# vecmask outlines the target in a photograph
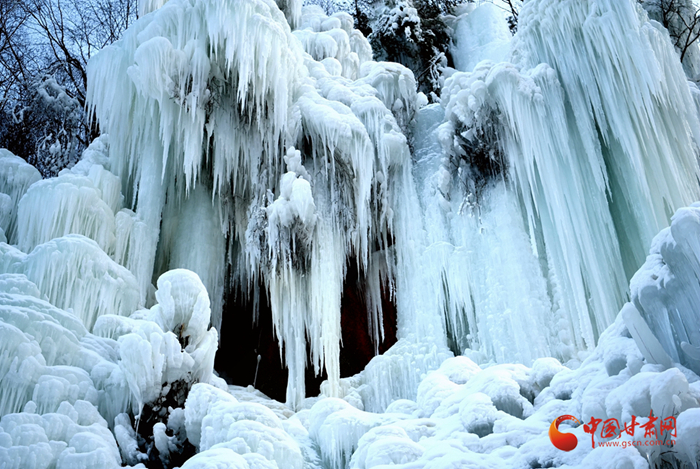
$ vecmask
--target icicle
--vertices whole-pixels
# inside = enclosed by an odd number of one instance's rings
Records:
[[[556,322],[559,326],[535,342],[546,344],[550,340],[564,343],[553,350],[533,350],[524,356],[536,357],[547,352],[566,360],[573,349],[592,348],[625,299],[626,280],[641,263],[652,234],[667,225],[671,210],[695,199],[700,193],[697,182],[698,166],[695,156],[699,125],[685,76],[668,40],[629,2],[595,2],[588,9],[579,2],[542,1],[529,2],[523,9],[513,55],[518,66],[481,62],[472,73],[456,73],[446,80],[441,99],[447,115],[439,135],[448,158],[436,173],[438,191],[450,206],[455,198],[471,206],[476,200],[482,224],[485,219],[484,203],[494,191],[488,188],[482,197],[470,185],[479,180],[478,165],[500,165],[514,196],[507,196],[521,207],[533,254],[539,258],[541,269],[532,261],[528,278],[546,277],[547,284],[539,280],[540,306],[530,318]],[[444,303],[458,297],[464,313],[448,314],[447,328],[477,325],[485,317],[479,310],[478,291],[470,280],[470,292],[465,294],[446,282]],[[494,326],[479,330],[478,348],[497,358],[499,352],[485,339]],[[490,154],[470,168],[464,162],[485,148]],[[488,50],[464,51],[464,58],[489,56]],[[465,190],[451,187],[450,177],[468,181]],[[465,298],[470,298],[477,310],[471,318],[473,309]],[[560,330],[566,331],[564,340],[558,336]]]
[[[89,107],[110,136],[109,169],[120,177],[127,207],[116,212],[114,258],[137,277],[142,305],[148,300],[152,277],[172,267],[187,267],[199,273],[214,300],[213,324],[218,328],[227,259],[231,266],[233,286],[258,299],[260,284],[269,290],[274,326],[290,372],[288,398],[290,404],[301,405],[308,336],[311,362],[316,372],[328,371],[331,394],[339,394],[340,300],[347,259],[356,259],[363,277],[371,281],[369,304],[375,342],[381,341],[381,284],[386,284],[406,306],[414,301],[409,280],[399,280],[397,262],[405,267],[414,250],[409,238],[416,228],[395,224],[395,216],[410,224],[416,217],[417,200],[410,177],[410,152],[403,131],[412,119],[418,103],[413,75],[401,65],[372,63],[369,42],[352,27],[352,18],[343,12],[328,18],[316,9],[305,9],[298,23],[306,28],[293,34],[283,14],[272,1],[199,1],[171,0],[130,27],[122,41],[101,51],[89,64]],[[190,248],[191,222],[201,228],[202,249]],[[299,1],[281,5],[289,17],[300,8]],[[120,76],[118,89],[113,89],[114,76]],[[410,199],[414,209],[402,207]]]
[[[68,235],[37,246],[30,254],[24,255],[18,251],[8,251],[0,265],[5,264],[2,272],[21,273],[25,274],[53,304],[61,308],[72,309],[74,313],[90,331],[98,316],[106,313],[125,315],[130,314],[139,307],[138,289],[133,275],[106,255],[95,242],[80,235]]]
[[[61,176],[36,183],[27,192],[18,206],[18,247],[27,253],[40,244],[68,234],[80,234],[94,240],[108,254],[114,253],[115,231],[115,224],[113,211],[102,198],[100,191],[89,177],[62,174]]]
[[[9,197],[9,201],[0,194],[0,201],[2,217],[0,217],[0,229],[10,244],[16,244],[17,219],[17,207],[21,198],[32,184],[41,180],[41,175],[35,168],[5,149],[0,149],[0,193]]]
[[[162,7],[168,0],[138,0],[138,13],[139,17],[146,15]]]
[[[672,211],[695,200],[698,196],[696,147],[700,136],[700,126],[682,67],[667,35],[658,29],[632,1],[611,1],[591,3],[588,8],[575,1],[557,2],[534,2],[522,11],[520,21],[522,25],[514,54],[523,66],[533,67],[540,62],[549,63],[556,72],[568,104],[572,131],[580,135],[580,144],[593,171],[600,191],[605,183],[611,199],[610,208],[620,241],[627,278],[643,263],[646,248],[655,234],[668,224]]]

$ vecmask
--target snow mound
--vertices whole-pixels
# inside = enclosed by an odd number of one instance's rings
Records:
[[[209,299],[201,282],[194,272],[175,270],[160,276],[156,297],[159,302],[150,309],[129,312],[130,317],[106,314],[98,316],[92,335],[85,321],[90,320],[59,308],[45,300],[51,297],[25,275],[18,273],[0,273],[0,385],[3,391],[0,395],[0,464],[4,467],[55,467],[70,468],[121,467],[123,460],[135,464],[149,460],[139,449],[131,422],[131,416],[137,421],[146,405],[151,414],[162,412],[171,429],[179,430],[172,436],[166,435],[164,423],[153,424],[153,437],[163,459],[169,457],[168,448],[179,453],[186,438],[177,409],[163,407],[164,403],[177,405],[177,396],[181,396],[183,406],[189,387],[196,382],[221,383],[212,374],[214,357],[218,340],[217,331],[209,328]],[[4,243],[5,257],[13,254],[23,260],[29,257]],[[104,289],[94,294],[94,298],[109,298],[109,290]],[[69,284],[62,293],[77,295],[81,290],[72,290]],[[109,286],[108,276],[103,274],[105,287]],[[76,237],[79,243],[86,243],[85,238]],[[109,309],[119,311],[119,307],[110,305]],[[53,240],[59,243],[71,237]],[[135,282],[130,288],[136,290]]]
[[[663,230],[654,238],[647,260],[631,280],[632,301],[643,317],[656,334],[665,354],[669,355],[674,362],[679,362],[700,374],[700,324],[697,313],[700,302],[700,291],[697,281],[700,270],[700,245],[697,240],[700,235],[700,204],[696,203],[689,207],[678,210],[673,217],[671,226]]]
[[[646,361],[620,315],[602,335],[599,345],[577,370],[568,369],[552,358],[538,359],[531,368],[520,365],[500,365],[480,367],[466,357],[446,359],[438,369],[427,374],[420,384],[415,400],[396,400],[383,415],[364,412],[341,400],[328,398],[318,401],[311,410],[308,426],[310,435],[317,443],[329,467],[344,468],[397,467],[401,468],[494,467],[633,467],[645,468],[663,461],[694,461],[698,449],[689,442],[694,438],[691,419],[700,404],[700,378],[680,365],[666,370]],[[570,430],[578,439],[578,446],[571,453],[558,450],[550,441],[548,432],[552,422],[560,415],[574,415],[586,424],[593,417],[603,421],[610,418],[629,423],[633,414],[642,425],[649,421],[650,411],[658,421],[671,416],[677,417],[678,443],[674,448],[644,445],[643,431],[637,430],[635,438],[623,433],[622,438],[626,443],[616,448],[601,446],[601,442],[616,440],[600,439],[600,429],[595,434],[595,448],[590,447],[591,436],[584,432],[583,425]],[[611,369],[609,362],[618,360],[622,351],[624,359],[618,368]],[[662,440],[669,437],[661,435],[657,421],[655,434]],[[390,413],[401,408],[408,412]],[[688,432],[683,438],[680,429]]]

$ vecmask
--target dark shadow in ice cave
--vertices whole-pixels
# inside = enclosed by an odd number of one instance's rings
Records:
[[[284,402],[286,394],[287,372],[280,357],[279,344],[273,333],[271,312],[263,287],[261,293],[258,321],[254,323],[253,305],[232,292],[225,299],[219,349],[216,356],[215,369],[230,384],[245,386],[255,384],[256,388],[271,398]],[[341,377],[351,376],[363,370],[375,353],[375,348],[369,332],[367,309],[362,281],[358,279],[358,270],[356,262],[350,262],[345,282],[341,307],[342,348],[340,354]],[[383,289],[382,298],[384,337],[378,348],[379,354],[383,353],[396,342],[396,308],[390,298],[388,289]],[[326,378],[325,372],[320,376],[314,376],[313,367],[308,363],[306,375],[306,396],[318,396],[321,382]]]

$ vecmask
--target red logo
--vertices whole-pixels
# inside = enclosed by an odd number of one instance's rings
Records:
[[[558,449],[565,451],[570,451],[576,448],[578,442],[577,438],[574,434],[561,432],[559,430],[559,426],[562,422],[569,421],[573,421],[579,426],[581,422],[576,417],[569,415],[562,415],[553,421],[549,429],[549,436],[552,443]]]

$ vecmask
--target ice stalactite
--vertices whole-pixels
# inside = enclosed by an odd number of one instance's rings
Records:
[[[17,234],[17,205],[22,197],[31,185],[41,179],[40,173],[32,166],[19,157],[4,149],[0,149],[0,195],[0,213],[3,215],[0,218],[0,230],[2,230],[2,236],[10,243],[15,243]]]
[[[455,354],[469,353],[476,360],[519,361],[529,363],[537,358],[551,353],[547,319],[551,309],[547,286],[539,263],[531,251],[530,241],[522,221],[517,199],[507,188],[500,176],[487,183],[480,181],[479,198],[475,196],[476,187],[468,188],[467,163],[452,166],[444,156],[438,137],[445,126],[440,127],[445,111],[438,105],[431,105],[421,110],[417,116],[414,146],[416,154],[415,173],[423,211],[427,247],[422,259],[423,273],[422,282],[426,291],[431,291],[433,303],[425,306],[442,312],[448,343]],[[533,332],[526,340],[518,331],[531,326]]]
[[[163,6],[163,4],[168,0],[138,0],[138,13],[139,17],[143,16]]]
[[[134,25],[121,43],[104,51],[91,62],[91,101],[101,122],[110,123],[109,131],[121,137],[110,146],[111,169],[123,179],[123,190],[134,213],[125,213],[117,222],[123,233],[117,240],[119,258],[140,279],[142,299],[146,296],[156,262],[156,251],[164,205],[184,204],[191,190],[197,193],[196,185],[208,184],[210,193],[238,189],[242,197],[229,197],[215,206],[213,223],[225,234],[229,220],[219,218],[229,209],[241,219],[230,223],[244,234],[248,205],[239,201],[251,197],[253,182],[266,176],[275,166],[274,158],[284,131],[290,102],[289,89],[297,68],[286,45],[287,35],[284,19],[274,5],[261,2],[212,4],[206,3],[170,2]],[[218,251],[206,256],[206,263],[220,266],[210,275],[202,271],[210,291],[221,291],[223,287],[220,273],[226,261],[225,257],[217,258]],[[103,87],[111,87],[111,73],[117,73],[125,78],[119,96],[103,92]],[[147,121],[138,127],[130,125],[128,115],[141,116]],[[165,250],[157,264],[176,267]],[[287,74],[274,73],[272,64],[288,64]],[[205,166],[208,176],[205,181],[196,179]],[[161,247],[181,249],[166,240]],[[212,40],[212,51],[204,42]],[[242,47],[243,42],[257,47]],[[211,248],[218,249],[215,239]],[[176,254],[175,260],[185,260]]]
[[[210,288],[209,293],[212,303],[212,323],[218,331],[221,321],[222,300],[224,295],[226,247],[226,242],[216,210],[217,196],[213,202],[210,194],[203,185],[198,185],[187,198],[179,203],[175,201],[165,206],[158,251],[165,254],[157,256],[156,273],[160,274],[176,268],[182,268],[197,272],[202,282]]]
[[[106,253],[110,254],[114,252],[116,226],[113,211],[103,200],[99,191],[89,177],[65,174],[60,177],[49,179],[33,185],[19,205],[17,218],[22,221],[18,228],[18,247],[25,252],[29,252],[38,245],[67,234],[82,234],[91,239],[95,240]]]
[[[340,300],[348,260],[356,261],[366,282],[375,342],[381,341],[381,285],[396,291],[397,300],[410,305],[410,287],[397,273],[397,266],[411,256],[410,208],[403,207],[413,188],[410,178],[410,152],[402,130],[411,120],[419,101],[412,74],[400,65],[371,63],[371,49],[362,34],[353,29],[350,15],[342,13],[327,17],[316,8],[300,9],[300,2],[285,2],[285,12],[306,29],[292,33],[288,21],[273,1],[224,2],[171,0],[133,24],[122,40],[100,52],[90,63],[88,95],[91,109],[110,138],[109,169],[121,178],[126,207],[115,214],[114,258],[136,275],[142,303],[151,302],[151,280],[168,269],[189,268],[198,273],[213,298],[212,325],[220,328],[223,291],[238,289],[257,302],[260,287],[268,290],[274,325],[290,375],[287,399],[298,406],[304,396],[304,372],[307,362],[307,339],[314,372],[328,371],[331,394],[339,394]],[[121,77],[118,91],[113,90],[115,76]],[[190,224],[197,226],[196,248]],[[225,284],[227,268],[232,284]]]
[[[553,67],[562,86],[571,121],[576,122],[572,130],[580,135],[581,143],[592,169],[600,168],[594,174],[599,188],[606,187],[610,195],[610,208],[619,238],[626,275],[630,277],[643,261],[646,249],[654,235],[667,225],[674,210],[690,203],[698,198],[697,144],[700,130],[697,115],[683,69],[666,33],[647,19],[646,14],[632,2],[598,2],[585,9],[577,2],[564,3],[543,1],[534,3],[522,11],[524,27],[516,48],[515,59],[527,68],[546,62]],[[628,31],[623,35],[613,32]]]
[[[303,0],[276,0],[277,4],[280,9],[285,15],[287,19],[288,23],[292,29],[296,29],[299,25],[301,21],[302,15],[302,10]]]
[[[71,234],[60,238],[53,239],[34,248],[28,255],[10,246],[0,247],[0,265],[4,265],[3,272],[25,274],[52,303],[60,308],[71,309],[90,331],[98,316],[108,313],[126,315],[130,314],[140,305],[136,281],[130,271],[116,263],[92,240],[80,235]]]
[[[631,2],[596,2],[585,8],[580,2],[528,2],[521,13],[519,31],[512,46],[514,64],[483,62],[467,73],[456,72],[446,80],[442,95],[445,118],[438,132],[447,158],[431,171],[435,180],[428,187],[442,198],[445,209],[467,208],[480,217],[483,228],[490,202],[501,189],[516,213],[523,212],[524,229],[518,237],[529,236],[533,256],[525,254],[515,268],[495,268],[495,272],[521,272],[534,284],[529,290],[530,317],[555,326],[536,340],[545,347],[525,354],[536,359],[543,351],[567,360],[579,350],[592,348],[626,298],[626,281],[643,262],[645,250],[655,232],[667,225],[672,211],[693,201],[699,196],[697,150],[699,124],[688,84],[668,38]],[[447,281],[445,300],[448,319],[462,329],[484,322],[478,292],[462,291]],[[486,47],[502,40],[496,33],[487,44],[464,51],[470,68],[477,59],[499,54]],[[506,190],[488,181],[493,178],[505,180]],[[486,325],[478,334],[490,334],[496,329]],[[489,283],[487,290],[509,281],[505,280]],[[468,15],[484,15],[482,6]],[[494,350],[487,350],[488,357],[498,357]],[[458,278],[471,278],[473,269]],[[524,285],[522,278],[512,285]]]

